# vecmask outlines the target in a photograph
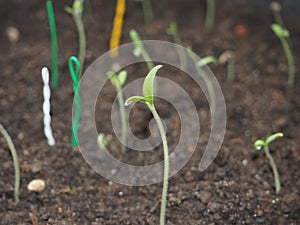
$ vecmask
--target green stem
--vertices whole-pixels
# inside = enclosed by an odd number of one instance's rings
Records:
[[[159,131],[161,136],[163,145],[164,161],[164,167],[163,184],[162,197],[161,202],[160,221],[160,225],[164,225],[165,223],[166,206],[167,198],[168,183],[169,171],[169,155],[167,141],[165,131],[161,120],[153,104],[147,104],[148,107],[153,115],[154,118],[158,126]]]
[[[2,125],[1,123],[0,125],[0,131],[1,133],[4,137],[7,142],[12,156],[15,173],[15,179],[14,190],[14,194],[15,202],[18,203],[19,201],[19,197],[20,179],[20,171],[19,166],[17,153],[13,143],[10,136],[9,135],[5,129]]]
[[[150,25],[152,23],[153,17],[153,12],[151,2],[151,0],[143,0],[142,3],[144,18],[145,23],[146,25]]]
[[[281,188],[280,180],[279,175],[276,164],[275,164],[274,160],[269,151],[269,150],[268,146],[265,146],[264,148],[266,156],[269,160],[271,167],[273,171],[274,176],[275,186],[276,193],[279,193]]]
[[[121,150],[124,154],[126,151],[127,133],[126,117],[125,110],[124,99],[121,88],[120,87],[116,87],[118,94],[117,92],[118,97],[118,101],[120,110],[120,114],[122,127],[122,134],[121,138],[122,142],[121,146]]]
[[[284,50],[288,63],[288,84],[289,86],[293,86],[294,84],[295,76],[295,72],[294,59],[290,48],[287,41],[284,37],[281,37],[280,40]]]
[[[206,3],[206,12],[205,25],[206,29],[210,29],[213,28],[215,21],[215,0],[207,0]]]
[[[142,55],[144,59],[146,62],[148,69],[150,70],[154,67],[153,62],[152,62],[150,57],[146,50],[143,48]]]
[[[51,43],[52,61],[52,84],[55,89],[58,88],[59,84],[58,77],[58,53],[57,40],[57,36],[55,20],[53,9],[52,1],[48,0],[46,4],[47,8],[48,17],[50,28]]]
[[[235,76],[235,56],[233,55],[231,55],[230,59],[228,61],[227,69],[228,77],[228,81],[233,81]]]
[[[79,52],[78,57],[80,64],[80,72],[79,77],[81,77],[83,68],[84,67],[84,63],[86,54],[86,38],[85,34],[84,27],[81,15],[74,14],[73,17],[78,31],[79,41]]]

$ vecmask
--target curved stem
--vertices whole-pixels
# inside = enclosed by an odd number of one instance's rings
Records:
[[[288,84],[289,86],[293,86],[295,78],[295,72],[294,59],[290,48],[286,39],[284,38],[280,38],[280,40],[284,50],[288,63],[288,75],[289,73],[288,80]]]
[[[274,160],[269,151],[269,149],[267,145],[264,149],[265,151],[266,156],[269,160],[271,167],[273,171],[274,176],[275,186],[276,193],[280,193],[279,192],[281,188],[280,180],[279,175],[277,168],[277,167]]]
[[[159,131],[161,136],[163,145],[164,161],[164,167],[163,184],[162,197],[161,202],[160,221],[160,225],[164,225],[165,223],[166,204],[167,200],[168,181],[169,173],[169,155],[167,142],[166,135],[162,122],[153,104],[147,104],[148,107],[153,115],[154,118],[158,126]]]
[[[79,52],[78,57],[80,64],[80,71],[79,78],[81,77],[83,68],[84,68],[84,64],[86,52],[86,39],[83,22],[82,21],[81,16],[74,14],[74,20],[78,31],[79,41]]]
[[[20,179],[20,171],[19,166],[17,153],[13,143],[9,135],[5,129],[2,125],[1,123],[0,125],[0,132],[4,137],[7,142],[12,156],[15,173],[15,179],[14,190],[14,194],[15,202],[18,203],[19,201],[19,197]]]

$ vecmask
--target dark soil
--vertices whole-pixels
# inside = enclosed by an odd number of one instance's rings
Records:
[[[226,100],[227,114],[227,129],[222,148],[217,157],[207,170],[199,173],[198,164],[209,136],[209,116],[208,106],[203,95],[193,88],[193,84],[187,76],[174,74],[173,80],[189,91],[199,111],[202,132],[196,152],[186,166],[170,179],[167,212],[167,224],[300,224],[300,89],[299,69],[293,89],[287,87],[287,63],[280,43],[270,29],[272,18],[270,12],[246,5],[219,5],[217,10],[216,27],[209,33],[204,31],[204,5],[196,0],[174,1],[154,3],[155,19],[151,26],[144,27],[141,6],[134,1],[128,1],[122,43],[129,42],[129,29],[135,28],[144,39],[173,40],[164,32],[172,20],[178,23],[183,45],[191,45],[200,57],[210,55],[218,56],[227,49],[236,51],[236,80],[232,83],[226,82],[226,66],[210,66],[221,85]],[[68,58],[77,54],[77,32],[71,16],[64,12],[64,7],[73,1],[54,1],[58,33],[59,49],[60,88],[52,92],[52,125],[57,143],[55,147],[48,147],[43,134],[42,94],[41,67],[51,63],[49,29],[44,1],[28,1],[24,3],[0,2],[1,11],[0,20],[0,63],[1,67],[0,106],[1,122],[11,135],[18,153],[21,170],[20,204],[15,204],[13,200],[14,169],[6,142],[1,136],[0,161],[0,224],[158,224],[162,183],[143,187],[132,187],[112,183],[99,175],[86,163],[77,148],[71,148],[72,81],[68,71]],[[99,56],[108,50],[114,12],[114,1],[92,1],[92,9],[85,14],[85,23],[88,43],[87,48],[86,68]],[[279,194],[275,193],[272,171],[264,154],[253,149],[253,141],[279,131],[286,135],[270,145],[271,152],[278,166],[283,188]],[[98,114],[97,126],[104,132],[113,135],[110,125],[110,106],[116,95],[114,89],[109,85],[103,90],[107,105]],[[112,152],[118,157],[135,165],[156,163],[162,156],[161,145],[154,153],[138,158],[134,151],[128,151],[127,155],[120,155],[117,141]],[[177,142],[179,129],[170,113],[169,105],[162,101],[157,106],[158,112],[167,120],[169,145],[174,146]],[[134,133],[143,137],[149,134],[146,122],[152,117],[145,107],[139,106],[132,112],[139,118],[131,124]],[[287,21],[291,34],[290,41],[294,50],[296,68],[299,68],[300,33],[292,21]],[[40,193],[28,192],[27,184],[36,177],[46,181],[46,189]],[[21,39],[16,43],[9,43],[4,32],[10,26],[18,27]],[[130,80],[134,79],[136,74],[146,74],[148,68],[143,64],[129,68]],[[233,33],[237,25],[244,25],[248,31],[243,37]]]

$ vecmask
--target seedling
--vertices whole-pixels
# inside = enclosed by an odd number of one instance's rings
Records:
[[[213,113],[215,112],[216,104],[215,100],[216,98],[211,81],[203,71],[201,68],[206,65],[210,63],[214,63],[215,64],[217,63],[217,59],[211,56],[209,56],[202,58],[199,62],[199,60],[196,54],[193,52],[191,47],[189,45],[187,48],[187,52],[189,56],[193,61],[195,65],[196,70],[198,74],[203,80],[207,88],[207,91],[210,99],[211,105],[211,112]]]
[[[52,1],[50,0],[48,0],[46,4],[47,8],[48,17],[50,28],[51,44],[52,62],[52,84],[55,89],[58,88],[59,84],[58,75],[58,55],[57,38],[56,27],[54,14],[53,9]]]
[[[124,105],[124,98],[122,92],[122,88],[125,83],[127,77],[127,73],[126,71],[122,71],[118,74],[113,73],[115,72],[110,71],[106,74],[109,78],[114,87],[116,88],[118,101],[120,109],[120,115],[122,126],[122,135],[121,140],[122,138],[122,143],[121,147],[123,154],[126,150],[127,134],[127,127],[125,110]]]
[[[50,105],[50,101],[51,91],[49,85],[49,72],[47,68],[45,67],[43,68],[42,69],[41,74],[43,82],[43,94],[44,98],[43,107],[44,120],[43,118],[44,126],[44,134],[47,139],[48,145],[50,146],[54,146],[55,144],[55,140],[52,133],[51,122],[51,117],[50,112],[51,108]]]
[[[69,59],[69,68],[70,74],[72,78],[73,82],[74,99],[75,105],[75,112],[74,119],[72,123],[72,142],[71,142],[73,147],[77,147],[78,145],[77,140],[78,140],[77,136],[78,132],[79,122],[81,115],[81,111],[80,104],[81,106],[80,99],[79,88],[79,84],[78,79],[79,81],[80,67],[81,67],[79,62],[77,58],[73,56]],[[74,72],[73,63],[75,63],[75,70]]]
[[[72,7],[65,7],[65,11],[71,14],[72,14],[74,20],[78,31],[79,41],[79,52],[78,57],[80,64],[80,70],[79,77],[81,76],[84,65],[86,53],[86,38],[82,18],[84,7],[84,0],[74,0]]]
[[[97,142],[98,146],[101,150],[105,149],[108,144],[107,140],[106,139],[104,134],[102,133],[100,133],[97,138]]]
[[[161,203],[160,220],[160,225],[164,225],[165,223],[165,219],[166,205],[168,185],[169,167],[169,159],[168,146],[167,142],[166,135],[163,124],[155,108],[154,101],[153,91],[155,82],[154,82],[157,71],[162,67],[162,65],[158,65],[153,68],[148,74],[145,79],[143,85],[143,96],[133,96],[127,99],[125,103],[125,107],[132,103],[138,102],[145,103],[153,115],[154,118],[158,126],[159,131],[161,136],[163,146],[164,158],[164,165],[163,186]]]
[[[153,19],[153,9],[152,7],[151,0],[139,0],[137,1],[142,3],[142,5],[143,11],[145,24],[148,25],[150,25],[152,23]]]
[[[122,28],[123,24],[124,16],[126,9],[126,4],[125,0],[118,0],[117,2],[114,20],[113,28],[110,41],[110,52],[112,57],[114,58],[118,56],[118,48],[122,32]]]
[[[211,29],[214,27],[215,19],[215,0],[206,0],[206,12],[205,25],[206,29],[210,30]]]
[[[274,176],[275,186],[276,193],[279,193],[281,188],[280,180],[278,172],[277,167],[274,160],[269,151],[269,143],[280,137],[283,137],[283,133],[275,133],[267,138],[266,140],[256,140],[254,144],[254,148],[259,151],[260,150],[263,148],[265,152],[266,157],[269,159],[270,164],[273,171]]]
[[[18,158],[16,150],[11,138],[0,122],[0,132],[4,137],[6,141],[7,142],[12,156],[15,173],[14,191],[14,198],[16,203],[20,202],[19,201],[19,197],[20,179],[20,172]]]
[[[272,11],[275,22],[281,26],[282,27],[284,27],[283,20],[281,14],[281,5],[277,2],[271,2],[270,7]]]
[[[220,64],[225,64],[227,61],[227,80],[229,81],[233,81],[235,76],[235,53],[232,51],[228,50],[221,54],[221,55],[218,60]]]
[[[278,24],[273,24],[272,23],[271,28],[275,34],[279,39],[281,43],[285,53],[287,59],[288,65],[288,84],[289,86],[293,86],[294,85],[295,75],[295,70],[294,59],[290,48],[288,43],[287,39],[289,36],[289,31],[285,29]]]
[[[172,36],[173,38],[174,43],[179,44],[177,45],[182,45],[182,44],[178,31],[178,27],[176,23],[175,22],[171,22],[169,27],[166,29],[166,33]],[[183,70],[187,69],[186,68],[186,57],[185,53],[184,53],[179,49],[181,48],[176,48],[177,51],[179,56],[181,67],[179,67]]]
[[[138,57],[142,56],[147,65],[149,70],[151,70],[153,67],[154,66],[149,55],[145,49],[143,44],[138,34],[135,30],[131,29],[130,32],[130,37],[135,46],[135,48],[133,52],[134,56]]]

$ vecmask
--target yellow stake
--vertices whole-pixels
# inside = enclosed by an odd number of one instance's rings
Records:
[[[117,48],[119,45],[120,39],[122,32],[122,28],[124,15],[126,8],[126,1],[124,0],[118,0],[117,2],[116,11],[114,19],[114,21],[112,33],[110,41],[110,52],[112,57],[116,57],[118,56],[118,52]]]

